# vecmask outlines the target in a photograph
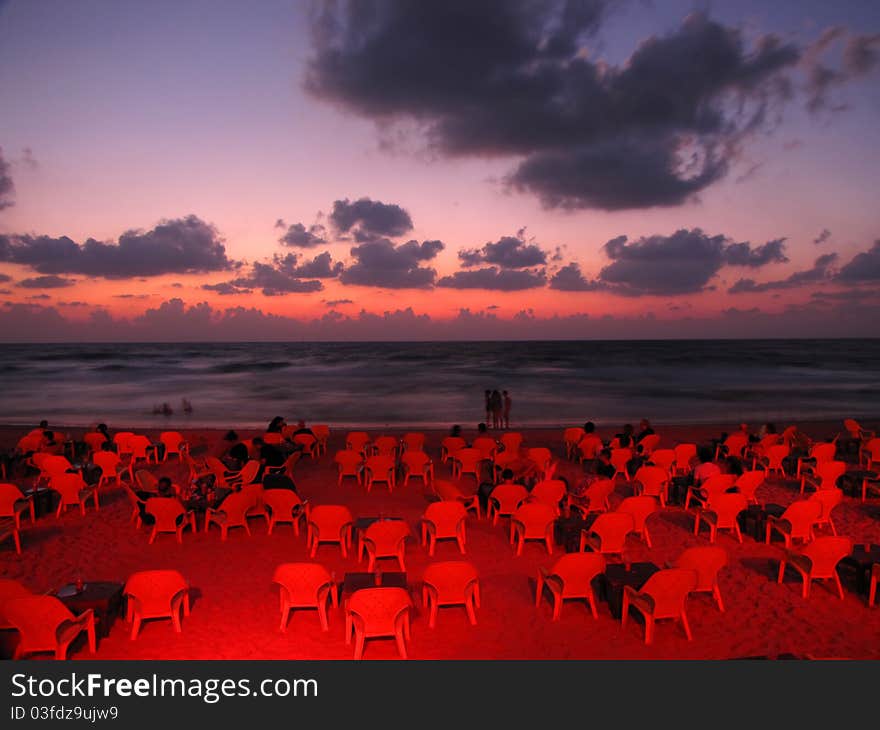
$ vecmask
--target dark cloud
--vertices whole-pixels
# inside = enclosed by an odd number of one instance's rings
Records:
[[[31,295],[25,298],[31,300],[49,300],[53,298],[47,294],[38,294],[36,295]]]
[[[140,300],[149,299],[151,295],[145,294],[140,294],[124,293],[114,295],[113,294],[114,298],[123,299],[129,299]]]
[[[122,234],[115,245],[90,239],[80,245],[67,237],[53,238],[46,236],[14,235],[0,237],[0,261],[23,264],[43,274],[75,274],[112,279],[155,276],[172,273],[183,274],[230,270],[238,264],[227,258],[224,245],[216,229],[193,215],[184,218],[163,221],[149,231],[130,230]]]
[[[308,248],[327,243],[326,230],[321,224],[315,224],[308,227],[301,223],[296,223],[289,226],[284,234],[278,241],[285,246]],[[279,220],[276,224],[276,228],[280,222],[280,227],[284,227],[284,221]]]
[[[785,261],[783,240],[779,239],[756,247],[748,243],[735,243],[723,235],[709,236],[698,228],[692,230],[682,229],[669,236],[656,235],[629,242],[626,236],[620,236],[607,242],[602,249],[612,262],[601,270],[597,280],[615,293],[626,296],[687,294],[702,291],[724,265],[758,267],[777,261]]]
[[[769,291],[795,288],[805,285],[829,280],[833,274],[832,267],[838,258],[837,253],[829,253],[816,259],[814,266],[810,269],[793,273],[786,279],[760,283],[748,278],[738,280],[733,286],[728,289],[728,293],[732,294],[747,293],[757,293]]]
[[[58,306],[71,307],[86,307],[93,306],[86,302],[77,300],[73,301],[61,301],[57,302]]]
[[[331,308],[333,307],[355,303],[350,299],[337,299],[335,300],[328,300],[324,302],[326,306]]]
[[[273,260],[275,267],[282,272],[294,277],[318,279],[327,278],[336,278],[343,272],[344,266],[342,262],[333,263],[330,252],[324,252],[316,256],[312,260],[299,263],[299,257],[295,254],[289,254],[283,256],[276,255]]]
[[[455,272],[453,275],[444,277],[437,282],[437,286],[442,287],[460,289],[479,289],[503,291],[517,291],[543,287],[546,283],[546,276],[543,270],[502,269],[495,267],[487,267],[479,269]]]
[[[249,275],[237,278],[228,283],[239,290],[246,289],[261,289],[263,296],[280,296],[292,293],[309,293],[323,290],[323,285],[320,281],[302,279],[277,261],[272,264],[255,262]],[[227,290],[219,293],[246,293],[241,291],[234,292]]]
[[[353,233],[357,241],[365,242],[382,237],[395,237],[403,235],[413,229],[413,224],[408,212],[396,204],[387,204],[364,197],[352,202],[347,199],[335,201],[328,219],[339,233]]]
[[[880,34],[866,35],[851,34],[845,27],[835,26],[825,30],[815,42],[806,49],[803,60],[807,77],[807,107],[812,113],[824,110],[838,111],[846,108],[845,104],[831,100],[832,92],[837,88],[866,75],[878,66],[880,58]],[[832,65],[822,60],[830,49],[846,38],[842,52],[842,65]]]
[[[826,242],[832,235],[830,229],[824,228],[820,233],[813,241],[813,244],[820,245]]]
[[[244,294],[250,294],[253,290],[249,288],[245,288],[237,286],[230,282],[221,282],[216,284],[202,284],[201,289],[214,292],[220,295],[226,296]]]
[[[480,250],[462,250],[458,252],[458,257],[464,266],[470,267],[485,264],[496,265],[502,268],[523,268],[544,265],[547,260],[547,253],[536,244],[527,244],[521,237],[504,236],[496,242],[488,242]]]
[[[14,184],[10,172],[10,164],[4,159],[2,149],[0,147],[0,211],[13,205],[12,196],[14,192]]]
[[[53,275],[46,275],[37,277],[24,279],[18,282],[19,287],[34,289],[49,289],[69,287],[75,284],[75,280]]]
[[[373,240],[351,248],[351,254],[354,260],[340,275],[340,282],[349,285],[372,286],[398,289],[405,288],[429,288],[433,286],[436,276],[435,269],[419,265],[423,262],[432,260],[445,247],[441,241],[433,240],[420,242],[412,240],[397,246],[387,239]]]
[[[726,174],[745,137],[765,125],[771,105],[785,100],[792,93],[788,75],[801,56],[801,50],[772,36],[762,36],[749,46],[740,30],[716,23],[700,13],[689,16],[675,32],[642,41],[626,62],[617,67],[583,54],[584,41],[598,30],[612,2],[600,0],[534,2],[527,0],[487,3],[452,0],[441,3],[413,3],[408,0],[338,3],[326,0],[315,15],[305,87],[310,93],[380,122],[414,122],[424,131],[430,147],[442,154],[517,157],[522,159],[506,179],[513,188],[533,193],[550,207],[618,209],[680,204]]]
[[[573,262],[561,268],[554,274],[549,283],[549,288],[561,291],[578,292],[594,291],[602,288],[603,285],[599,282],[586,279],[582,273],[580,267],[577,263]]]
[[[1,273],[0,274],[0,283],[3,283],[8,282],[12,280],[12,277],[8,275]]]
[[[880,282],[880,239],[878,239],[868,251],[858,254],[847,264],[841,268],[837,276],[837,280],[848,283]]]

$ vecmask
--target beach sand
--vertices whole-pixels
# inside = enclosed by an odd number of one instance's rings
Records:
[[[505,520],[498,524],[467,518],[467,555],[462,557],[453,541],[439,542],[433,559],[415,538],[406,549],[407,570],[416,605],[408,649],[411,659],[724,659],[785,654],[818,658],[880,658],[880,607],[868,608],[865,596],[848,584],[842,602],[828,585],[815,583],[807,600],[801,598],[800,579],[791,571],[782,585],[776,583],[781,541],[768,546],[746,535],[742,544],[723,531],[715,543],[728,551],[729,563],[719,576],[726,611],[721,614],[706,594],[691,598],[687,607],[694,640],[688,642],[677,622],[659,622],[653,644],[646,647],[641,623],[631,620],[624,630],[600,600],[598,619],[593,619],[583,602],[565,603],[559,621],[551,621],[551,604],[548,596],[535,608],[535,579],[539,567],[550,567],[564,550],[557,546],[550,557],[541,542],[527,542],[521,557],[514,556]],[[98,646],[97,659],[351,659],[354,649],[345,643],[342,609],[330,609],[330,631],[322,633],[315,610],[293,611],[285,634],[279,631],[278,588],[270,582],[275,567],[282,562],[309,560],[304,529],[297,539],[289,525],[279,526],[270,537],[261,518],[252,520],[251,536],[234,529],[224,544],[217,528],[185,534],[181,546],[168,534],[148,545],[148,528],[137,529],[129,520],[131,507],[120,487],[102,487],[100,511],[89,508],[85,518],[71,508],[58,520],[52,514],[22,528],[23,555],[16,556],[10,539],[0,546],[0,576],[19,580],[34,591],[50,591],[82,575],[86,581],[124,581],[134,570],[176,568],[192,583],[194,601],[179,635],[167,620],[146,621],[137,640],[129,640],[129,627],[119,619]],[[302,459],[295,469],[299,493],[315,504],[347,503],[356,517],[382,514],[404,518],[418,537],[420,519],[432,493],[416,479],[390,494],[381,483],[368,494],[351,479],[337,487],[333,453],[344,446],[345,429],[333,429],[327,455],[316,460]],[[475,627],[470,625],[462,608],[441,608],[436,627],[430,630],[421,600],[420,577],[430,561],[469,559],[480,572],[482,600]],[[693,516],[671,506],[649,518],[653,549],[630,536],[629,559],[663,565],[690,546],[709,544],[706,529],[693,536]],[[858,543],[880,543],[880,499],[860,500],[847,496],[833,514],[838,532]],[[549,446],[561,463],[558,472],[574,483],[583,475],[579,464],[562,459],[562,427],[555,429],[524,431],[524,446]],[[681,441],[705,442],[736,425],[684,426],[654,424],[665,448]],[[345,572],[366,570],[353,553],[343,560],[338,546],[321,545],[315,559],[341,578]],[[786,506],[799,497],[797,483],[771,480],[758,491],[760,501]],[[448,466],[440,463],[438,446],[446,431],[427,432],[426,451],[434,457],[437,478],[451,479]],[[394,641],[369,640],[364,655],[366,659],[393,659],[398,657]],[[212,448],[224,433],[223,429],[186,432],[195,450]],[[841,429],[841,422],[800,424],[814,438],[830,437]],[[11,447],[28,428],[2,427],[0,446]],[[174,460],[152,468],[179,481],[185,470]],[[621,478],[612,499],[612,508],[632,490]],[[70,652],[73,659],[91,658],[81,641]],[[461,481],[464,491],[475,491],[474,479]],[[395,561],[382,561],[382,571],[397,570]],[[388,434],[402,434],[406,429],[389,429]],[[155,440],[160,429],[145,432]],[[603,438],[614,432],[599,428]],[[243,430],[242,438],[258,434]]]

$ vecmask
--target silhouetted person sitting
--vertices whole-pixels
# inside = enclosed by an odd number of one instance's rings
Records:
[[[271,473],[265,475],[262,480],[263,487],[267,490],[272,489],[286,489],[297,492],[297,488],[294,481],[286,473]]]
[[[299,420],[297,423],[297,429],[293,431],[292,436],[296,436],[302,434],[310,435],[314,437],[313,431],[309,428],[308,428],[303,420]]]
[[[491,482],[482,482],[478,489],[478,498],[481,508],[485,513],[488,509],[488,505],[489,497],[496,485]],[[514,478],[514,473],[511,469],[507,468],[502,471],[500,484],[510,484],[515,483]]]
[[[602,477],[612,479],[616,471],[614,466],[611,462],[611,453],[610,449],[604,448],[598,453],[598,458],[594,467],[596,474]]]
[[[698,458],[700,462],[693,472],[693,480],[695,485],[699,486],[709,478],[721,473],[720,467],[714,463],[711,449],[702,446],[698,451]]]

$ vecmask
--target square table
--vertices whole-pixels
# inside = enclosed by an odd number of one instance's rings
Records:
[[[780,517],[786,509],[780,505],[771,503],[763,506],[753,504],[748,506],[746,510],[740,513],[737,518],[742,533],[750,536],[759,542],[763,542],[766,538],[766,527],[769,516]]]
[[[78,614],[87,609],[92,609],[95,615],[96,629],[96,635],[100,638],[107,636],[114,621],[122,611],[124,585],[116,582],[89,581],[85,583],[81,592],[66,595],[73,586],[69,584],[58,589],[55,594],[74,614]]]
[[[46,487],[26,489],[22,491],[26,498],[33,500],[34,506],[34,517],[38,518],[44,515],[53,514],[57,509],[60,498],[60,494]]]
[[[564,518],[559,518],[554,521],[554,543],[559,546],[564,546],[566,553],[579,552],[580,540],[581,531],[588,531],[598,515],[594,513],[586,515],[584,519],[574,517]]]
[[[608,603],[611,614],[615,619],[620,619],[622,615],[622,602],[624,586],[630,586],[638,591],[653,574],[659,571],[660,567],[650,562],[636,562],[631,564],[629,571],[624,564],[608,564],[604,573],[595,577],[593,586],[600,598]]]

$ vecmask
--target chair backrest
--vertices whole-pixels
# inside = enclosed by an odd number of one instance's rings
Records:
[[[790,451],[789,445],[775,443],[768,447],[766,452],[770,468],[771,467],[778,467],[782,465],[783,460],[789,455]]]
[[[454,501],[466,497],[460,488],[455,484],[446,480],[434,480],[432,485],[435,493],[442,501]]]
[[[739,514],[747,509],[748,505],[747,498],[743,494],[736,492],[730,493],[721,493],[711,496],[709,502],[708,507],[716,516],[716,525],[720,528],[732,528],[736,524],[736,519]]]
[[[596,458],[603,447],[602,440],[595,434],[587,434],[578,443],[577,445],[583,459],[588,460],[592,460]]]
[[[608,509],[608,499],[615,489],[615,483],[609,479],[599,479],[590,484],[586,490],[585,495],[589,500],[588,511],[603,511]]]
[[[851,437],[856,439],[860,438],[861,430],[861,426],[856,420],[852,419],[844,419],[844,428],[847,430]]]
[[[316,605],[318,591],[321,587],[332,583],[332,576],[324,566],[317,563],[303,562],[291,562],[278,565],[274,572],[272,581],[280,585],[282,589],[286,591],[291,602],[296,605]]]
[[[358,469],[363,462],[363,457],[360,451],[352,449],[348,449],[337,452],[334,457],[334,461],[343,473],[356,474]]]
[[[606,563],[604,556],[599,553],[584,552],[582,553],[570,553],[563,556],[556,561],[550,570],[550,574],[558,576],[563,582],[563,594],[572,589],[582,589],[588,587],[593,578],[605,571]]]
[[[412,448],[408,448],[401,456],[401,463],[405,465],[411,472],[421,473],[431,460],[429,456],[425,452]]]
[[[80,500],[79,492],[87,486],[82,477],[79,473],[63,473],[52,477],[48,487],[53,490],[59,493],[64,504],[78,504]]]
[[[21,453],[34,452],[38,450],[42,443],[42,433],[32,433],[24,436],[17,442],[16,447]]]
[[[809,456],[817,461],[817,465],[829,461],[833,461],[836,455],[837,445],[836,443],[821,442],[811,447]]]
[[[653,617],[658,618],[679,617],[685,605],[689,593],[694,590],[697,584],[697,574],[695,570],[680,568],[671,568],[658,571],[651,576],[641,589],[639,593],[650,596],[653,600]]]
[[[662,469],[669,474],[676,460],[676,457],[674,449],[655,449],[650,456],[650,464]]]
[[[370,441],[370,437],[368,433],[363,431],[352,431],[347,434],[346,439],[346,448],[355,450],[356,451],[363,451],[366,445]]]
[[[373,444],[378,455],[393,456],[397,453],[398,446],[398,442],[396,438],[389,436],[381,436],[374,440]]]
[[[534,462],[541,470],[546,469],[552,459],[552,453],[547,447],[533,447],[526,450],[527,458]]]
[[[262,496],[264,504],[269,507],[274,514],[290,516],[295,507],[302,505],[302,501],[295,491],[289,489],[285,489],[264,489]]]
[[[109,451],[96,451],[92,457],[92,462],[100,468],[103,475],[114,475],[117,466],[121,463],[120,457],[115,452]]]
[[[262,438],[264,443],[270,445],[279,445],[283,443],[285,437],[283,432],[266,432],[262,434]]]
[[[644,496],[632,496],[624,499],[615,511],[618,512],[628,514],[632,517],[634,531],[641,532],[644,528],[645,522],[648,516],[657,511],[658,503],[654,497],[642,495]]]
[[[762,470],[751,470],[745,472],[737,478],[734,484],[738,491],[742,494],[749,500],[753,499],[756,493],[757,488],[763,485],[766,479],[766,473]]]
[[[523,436],[520,432],[506,432],[500,437],[500,441],[505,451],[512,452],[517,452],[522,444]]]
[[[486,458],[491,458],[498,449],[498,445],[494,438],[487,436],[479,436],[473,440],[471,448],[478,450]]]
[[[807,499],[794,502],[783,513],[782,518],[788,521],[791,525],[791,533],[793,537],[809,537],[811,534],[811,528],[819,518],[822,512],[822,506],[819,502]]]
[[[25,498],[23,494],[16,485],[9,483],[0,483],[0,516],[12,516],[14,511],[14,506],[16,502]]]
[[[578,444],[585,434],[584,428],[578,427],[572,427],[564,430],[563,437],[563,443],[574,445]]]
[[[441,445],[448,455],[452,456],[459,450],[466,447],[466,443],[465,438],[449,436],[442,440]]]
[[[600,538],[600,553],[619,553],[624,548],[626,536],[635,529],[632,515],[624,512],[606,512],[599,515],[593,523],[590,531]]]
[[[820,479],[819,490],[836,489],[838,479],[847,472],[847,464],[843,461],[829,461],[817,465],[815,472]]]
[[[439,603],[458,603],[467,600],[470,592],[479,579],[478,571],[472,564],[466,561],[442,561],[427,565],[423,577],[424,583],[433,587],[437,591]]]
[[[369,525],[364,534],[364,540],[374,544],[377,554],[395,554],[404,540],[411,534],[408,524],[402,520],[380,520]]]
[[[114,434],[113,441],[117,448],[117,451],[120,455],[132,453],[128,445],[129,439],[135,435],[133,432],[121,431]]]
[[[51,477],[64,473],[73,467],[70,462],[66,457],[59,455],[49,455],[42,460],[40,467],[43,472]]]
[[[688,469],[690,463],[697,455],[697,446],[693,443],[680,443],[675,446],[673,450],[675,454],[675,464],[677,469]]]
[[[253,460],[249,460],[242,468],[239,474],[242,486],[248,485],[254,482],[260,470],[261,465],[259,461]]]
[[[326,443],[330,435],[330,427],[326,424],[317,424],[310,427],[313,433],[320,443]]]
[[[371,474],[373,481],[382,481],[390,477],[391,472],[395,471],[396,465],[394,459],[388,455],[379,454],[368,457],[365,463],[365,467]]]
[[[365,636],[389,636],[395,634],[397,628],[396,621],[401,614],[412,607],[412,601],[406,589],[397,587],[377,587],[361,589],[353,593],[348,602],[348,610],[361,619]]]
[[[644,437],[639,443],[643,454],[650,456],[659,444],[661,440],[661,436],[658,434],[650,434]]]
[[[342,531],[344,527],[353,523],[353,518],[349,508],[343,505],[320,505],[312,507],[308,520],[318,531],[321,540],[331,541],[342,538]]]
[[[557,510],[562,500],[566,497],[567,491],[565,482],[557,479],[539,481],[533,487],[530,493],[531,498],[550,506]]]
[[[97,453],[101,450],[103,445],[107,442],[107,437],[102,432],[88,432],[83,435],[83,440],[91,452]]]
[[[158,478],[150,471],[144,469],[135,471],[135,480],[140,488],[144,491],[156,492],[158,488]]]
[[[181,433],[173,431],[165,431],[160,434],[160,441],[165,448],[166,454],[171,453],[179,453],[185,441]]]
[[[137,601],[139,610],[144,617],[170,615],[172,600],[179,592],[189,590],[189,584],[182,574],[175,570],[166,569],[138,571],[130,575],[124,589],[124,595]]]
[[[500,484],[495,486],[490,495],[490,500],[496,504],[499,513],[503,515],[508,515],[513,514],[519,506],[528,496],[528,492],[522,485],[516,484]]]
[[[304,451],[308,453],[314,449],[318,442],[317,437],[312,434],[305,433],[301,433],[293,436],[292,440],[294,443],[302,446]]]
[[[724,444],[727,451],[728,455],[733,456],[741,457],[745,448],[749,442],[748,438],[744,433],[737,432],[730,435],[725,439]]]
[[[700,487],[708,496],[710,502],[714,495],[726,492],[734,486],[736,480],[736,476],[732,474],[717,474],[708,478]]]
[[[511,517],[513,522],[522,525],[526,537],[544,537],[548,529],[556,519],[557,511],[549,505],[538,502],[529,502],[523,504],[515,510]]]
[[[639,482],[643,488],[643,495],[654,497],[664,494],[665,486],[669,479],[668,472],[658,466],[648,466],[640,466],[633,477],[634,481]]]
[[[872,461],[880,461],[880,438],[875,437],[866,442],[863,448],[869,455]]]
[[[17,580],[5,578],[0,578],[0,606],[5,601],[10,599],[29,596],[33,595],[32,592],[25,587]]]
[[[404,435],[402,440],[406,450],[419,451],[423,451],[425,440],[425,434],[420,432],[409,432]]]
[[[127,439],[126,443],[127,447],[133,458],[139,459],[141,458],[146,459],[148,450],[152,445],[149,439],[144,435],[134,434]]]
[[[423,516],[424,520],[433,524],[436,530],[439,535],[455,535],[458,528],[462,521],[466,519],[467,511],[464,505],[459,501],[441,501],[429,504]]]
[[[612,465],[619,470],[625,469],[628,463],[632,458],[632,450],[628,448],[618,448],[613,450],[612,448],[610,460]]]
[[[64,622],[71,621],[75,618],[71,612],[57,597],[48,595],[32,595],[9,599],[3,603],[2,610],[6,621],[20,632],[22,645],[32,651],[55,650],[57,643],[56,629]]]
[[[817,491],[810,496],[809,500],[817,502],[821,505],[822,510],[817,519],[818,522],[827,522],[834,508],[841,503],[843,496],[842,490],[834,487],[829,489],[821,489]]]
[[[459,462],[463,471],[471,471],[475,469],[479,463],[487,458],[484,453],[478,449],[471,447],[466,447],[456,451],[452,456],[455,460]]]
[[[697,575],[695,590],[711,590],[717,581],[717,574],[728,562],[728,554],[723,548],[714,546],[687,547],[675,561],[675,567],[694,570]]]
[[[185,510],[179,501],[173,497],[152,497],[146,501],[145,511],[155,517],[156,521],[155,525],[158,531],[174,531],[177,527],[177,519],[180,515],[185,514]]]
[[[824,536],[818,538],[804,548],[802,553],[811,560],[811,577],[830,577],[834,575],[836,567],[841,559],[851,554],[853,549],[853,544],[851,538],[840,536]]]
[[[217,509],[225,513],[227,520],[226,525],[238,525],[245,524],[247,511],[255,505],[253,494],[241,490],[227,495]]]

